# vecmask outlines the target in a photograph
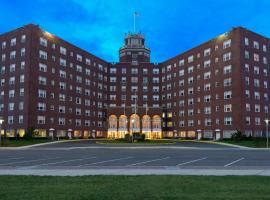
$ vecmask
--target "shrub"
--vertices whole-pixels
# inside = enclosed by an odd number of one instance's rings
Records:
[[[30,129],[29,127],[24,136],[24,138],[27,140],[31,140],[33,138],[34,134],[35,127],[34,129],[34,127],[30,127]]]
[[[235,141],[240,141],[247,140],[248,139],[246,135],[241,132],[242,131],[237,130],[237,132],[236,132],[231,135],[231,139]]]
[[[127,142],[131,142],[131,138],[130,134],[125,134],[125,136],[124,140]]]

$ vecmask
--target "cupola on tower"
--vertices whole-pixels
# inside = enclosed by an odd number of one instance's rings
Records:
[[[150,49],[145,46],[145,40],[144,36],[140,33],[137,34],[129,33],[125,35],[125,43],[123,47],[119,49],[119,61],[122,62],[133,63],[131,64],[136,65],[140,63],[149,63],[150,61]]]

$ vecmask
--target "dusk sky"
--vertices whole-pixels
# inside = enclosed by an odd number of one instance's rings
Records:
[[[43,29],[56,35],[108,61],[118,61],[118,50],[123,44],[123,38],[125,33],[133,30],[133,14],[136,10],[139,14],[137,21],[137,30],[142,32],[145,36],[147,46],[151,48],[151,60],[154,62],[161,62],[225,32],[236,26],[242,26],[266,36],[270,37],[270,0],[228,0],[224,1],[206,0],[137,0],[69,0],[62,1],[52,0],[12,0],[0,0],[0,33],[6,32],[29,23],[39,24]]]

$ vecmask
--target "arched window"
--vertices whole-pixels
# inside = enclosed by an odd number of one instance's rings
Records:
[[[153,119],[152,126],[153,124],[153,129],[161,129],[161,117],[157,115],[155,115],[154,117],[153,115]]]
[[[127,127],[127,117],[125,115],[121,115],[119,118],[119,128],[122,129],[126,129]]]
[[[112,129],[116,129],[117,127],[117,117],[115,115],[111,115],[109,118],[109,128]]]
[[[151,129],[151,119],[149,115],[144,115],[142,118],[142,128],[145,129]]]
[[[130,129],[139,129],[140,127],[140,117],[136,114],[134,114],[130,116]]]

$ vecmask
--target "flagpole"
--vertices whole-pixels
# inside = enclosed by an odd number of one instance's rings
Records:
[[[135,30],[136,18],[136,12],[134,12],[134,28],[133,26],[134,30],[134,34],[135,32],[136,28]]]

